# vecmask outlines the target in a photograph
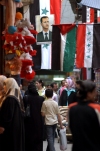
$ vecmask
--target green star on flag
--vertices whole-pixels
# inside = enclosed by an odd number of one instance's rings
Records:
[[[91,35],[91,32],[86,33],[89,35]]]
[[[88,58],[90,58],[89,54],[87,57]]]
[[[47,12],[49,12],[46,8],[46,6],[43,10],[42,8],[42,14],[45,14],[46,16]]]
[[[92,45],[90,44],[86,45],[89,47]]]
[[[44,43],[43,48],[46,48],[47,49],[49,45],[50,44],[45,44]]]

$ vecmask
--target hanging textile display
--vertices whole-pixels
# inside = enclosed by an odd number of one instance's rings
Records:
[[[18,79],[18,85],[20,85],[20,77],[29,80],[29,81],[33,79],[35,75],[35,71],[32,68],[33,64],[32,57],[36,55],[36,50],[33,50],[32,46],[30,46],[36,42],[34,35],[38,34],[37,33],[34,29],[34,27],[28,19],[24,19],[23,15],[19,12],[16,13],[16,10],[18,6],[19,8],[23,6],[23,4],[20,0],[16,1],[18,0],[13,1],[11,0],[8,1],[1,1],[0,3],[1,5],[5,5],[5,28],[3,32],[2,40],[4,40],[3,48],[5,51],[5,71],[9,73],[11,77],[17,77],[14,79]]]

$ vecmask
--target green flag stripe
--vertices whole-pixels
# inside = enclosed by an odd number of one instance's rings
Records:
[[[63,71],[68,72],[72,72],[73,70],[75,58],[76,44],[76,27],[74,28],[69,32],[68,33],[66,37],[66,43],[64,53],[63,67]]]

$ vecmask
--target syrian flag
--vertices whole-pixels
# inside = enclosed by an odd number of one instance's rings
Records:
[[[80,24],[79,26],[78,24],[77,36],[76,53],[77,53],[76,60],[76,64],[77,68],[84,68],[82,67],[91,68],[100,68],[100,24]]]
[[[40,15],[43,16],[48,16],[52,14],[54,14],[54,22],[55,24],[59,24],[60,22],[61,6],[61,0],[41,0],[39,1],[40,7]],[[51,69],[51,56],[52,52],[51,48],[51,44],[42,44],[41,47],[41,69]]]
[[[54,14],[55,18],[55,24],[60,24],[60,20],[61,10],[61,0],[39,0],[40,11],[40,15],[44,16],[47,15],[47,16],[50,15]]]
[[[55,70],[59,70],[67,72],[72,72],[74,67],[75,58],[76,46],[76,25],[74,24],[68,24],[64,25],[54,25],[53,27],[52,44],[52,69]]]

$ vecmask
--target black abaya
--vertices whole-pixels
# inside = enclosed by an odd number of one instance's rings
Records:
[[[3,103],[1,107],[0,114],[0,126],[4,127],[5,130],[3,134],[1,135],[0,136],[0,151],[7,151],[5,150],[14,151],[24,151],[25,149],[24,144],[25,146],[24,139],[24,117],[22,115],[22,111],[21,111],[19,103],[17,99],[13,97],[10,96],[6,98]]]
[[[30,117],[27,117],[25,120],[25,151],[43,151],[43,117],[41,115],[41,110],[42,104],[44,100],[44,98],[43,97],[38,95],[38,93],[30,93],[28,94],[28,98],[27,102],[26,100],[24,100],[24,104],[26,108],[27,104],[30,104]]]

